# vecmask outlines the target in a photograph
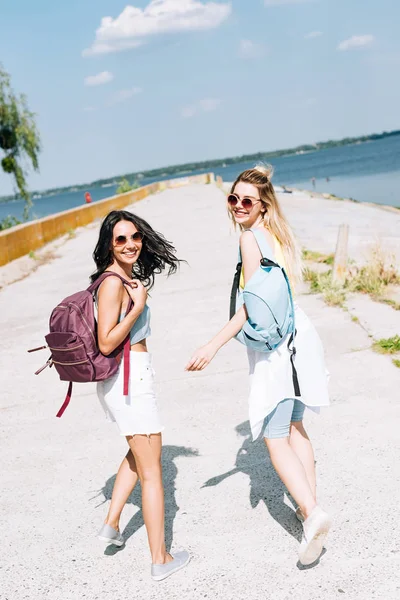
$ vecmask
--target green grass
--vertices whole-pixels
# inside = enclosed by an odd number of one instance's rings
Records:
[[[385,254],[380,246],[376,245],[372,250],[370,261],[362,267],[357,267],[352,260],[348,259],[348,266],[345,281],[341,283],[332,281],[332,269],[322,273],[317,272],[307,266],[304,271],[304,280],[310,283],[311,292],[322,294],[327,304],[343,307],[348,292],[356,292],[370,295],[373,300],[389,304],[394,310],[400,310],[400,303],[384,296],[388,285],[400,285],[400,277],[395,264],[395,258]],[[332,265],[334,261],[334,255],[324,255],[320,253],[303,249],[303,261],[317,262]]]
[[[369,294],[376,300],[380,300],[385,290],[386,286],[400,284],[400,277],[397,271],[394,257],[387,257],[379,245],[372,248],[371,259],[367,264],[360,268],[355,268],[351,269],[346,283],[350,291],[354,291]]]
[[[352,321],[356,323],[359,323],[359,318],[357,316],[353,315],[352,314],[351,319]]]
[[[326,303],[331,306],[343,306],[346,299],[346,294],[343,286],[332,281],[332,271],[330,270],[324,273],[318,273],[308,268],[304,269],[304,280],[309,282],[312,293],[321,293]]]
[[[302,253],[302,257],[304,261],[308,261],[322,263],[329,265],[333,265],[334,259],[334,254],[322,254],[318,252],[309,250],[303,248]]]
[[[397,367],[400,368],[400,360],[396,359],[392,359],[393,364]]]
[[[400,351],[400,335],[396,335],[390,338],[383,338],[374,342],[373,349],[377,352],[387,354],[393,354]]]
[[[379,302],[384,303],[389,305],[395,310],[400,310],[400,303],[388,298],[378,298]]]

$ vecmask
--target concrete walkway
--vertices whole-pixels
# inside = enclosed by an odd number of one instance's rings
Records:
[[[319,566],[304,571],[297,566],[297,552],[301,531],[261,442],[251,443],[247,415],[247,362],[244,348],[234,341],[224,348],[206,371],[198,374],[184,373],[184,366],[193,349],[208,340],[227,319],[230,286],[236,260],[237,238],[229,229],[222,193],[216,187],[196,186],[167,191],[143,201],[132,208],[175,243],[181,257],[188,261],[174,278],[160,278],[151,294],[153,333],[150,344],[156,370],[160,409],[166,426],[163,457],[167,510],[167,541],[189,549],[194,557],[188,568],[163,583],[151,582],[149,558],[138,489],[133,494],[121,521],[128,544],[121,551],[105,550],[95,536],[105,514],[118,464],[126,451],[126,441],[106,422],[92,384],[76,385],[71,405],[61,420],[54,418],[67,388],[51,369],[36,378],[33,373],[47,357],[45,352],[28,355],[25,350],[42,344],[51,308],[70,293],[85,287],[93,267],[91,256],[98,234],[98,223],[86,228],[57,248],[57,257],[20,281],[4,287],[0,292],[1,362],[1,445],[2,449],[0,595],[4,600],[135,599],[220,599],[327,600],[344,597],[350,600],[399,599],[400,540],[397,511],[400,486],[399,453],[400,402],[398,395],[400,374],[389,358],[372,352],[367,332],[351,320],[350,314],[327,306],[316,296],[300,295],[299,302],[321,333],[331,374],[332,407],[320,417],[307,416],[308,429],[316,450],[320,503],[333,514],[334,526]],[[349,203],[311,199],[305,195],[282,196],[283,204],[304,245],[311,250],[334,251],[336,225],[351,213],[352,248],[366,247],[375,231],[399,249],[400,215]],[[16,265],[7,265],[2,272],[9,275]]]

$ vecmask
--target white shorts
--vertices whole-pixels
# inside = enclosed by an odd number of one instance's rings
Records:
[[[161,424],[158,413],[154,387],[154,371],[151,364],[151,355],[146,352],[134,352],[130,351],[130,371],[128,396],[123,396],[123,382],[124,368],[122,360],[118,373],[112,377],[97,384],[98,397],[109,420],[116,423],[121,435],[128,436],[139,434],[148,435],[161,432],[164,428]]]

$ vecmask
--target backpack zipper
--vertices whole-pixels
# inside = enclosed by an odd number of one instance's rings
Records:
[[[96,341],[92,330],[89,325],[84,315],[78,305],[71,303],[70,305],[72,306],[79,311],[80,314],[82,319],[86,325],[92,337],[94,343],[96,346]],[[57,307],[66,309],[67,307],[68,306],[62,305],[61,304]]]
[[[80,344],[70,348],[54,348],[49,346],[49,349],[52,351],[71,351],[84,346],[83,342],[82,344]]]
[[[64,366],[70,366],[87,363],[90,362],[88,359],[86,359],[82,361],[72,362],[67,362],[51,361],[55,364],[56,364]]]

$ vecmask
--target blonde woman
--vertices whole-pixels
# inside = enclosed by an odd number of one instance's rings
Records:
[[[303,425],[303,417],[306,406],[318,412],[319,407],[329,404],[326,372],[323,349],[319,336],[305,313],[295,303],[295,318],[297,334],[295,339],[296,353],[294,360],[301,392],[295,396],[290,350],[287,343],[283,343],[271,353],[263,353],[247,347],[250,371],[249,417],[253,439],[257,439],[262,433],[275,470],[298,506],[296,516],[303,524],[303,537],[299,551],[299,560],[305,566],[315,562],[321,554],[326,536],[330,527],[330,517],[316,502],[316,479],[313,448]],[[271,169],[264,166],[257,166],[240,174],[234,183],[227,200],[230,219],[241,229],[240,246],[243,264],[240,287],[244,288],[259,268],[262,255],[255,237],[251,230],[260,230],[276,262],[286,270],[293,291],[296,281],[301,280],[301,259],[293,233],[282,212],[271,181]],[[220,348],[239,333],[248,318],[246,308],[243,304],[223,329],[207,344],[195,352],[186,366],[187,371],[202,371],[211,361]]]

